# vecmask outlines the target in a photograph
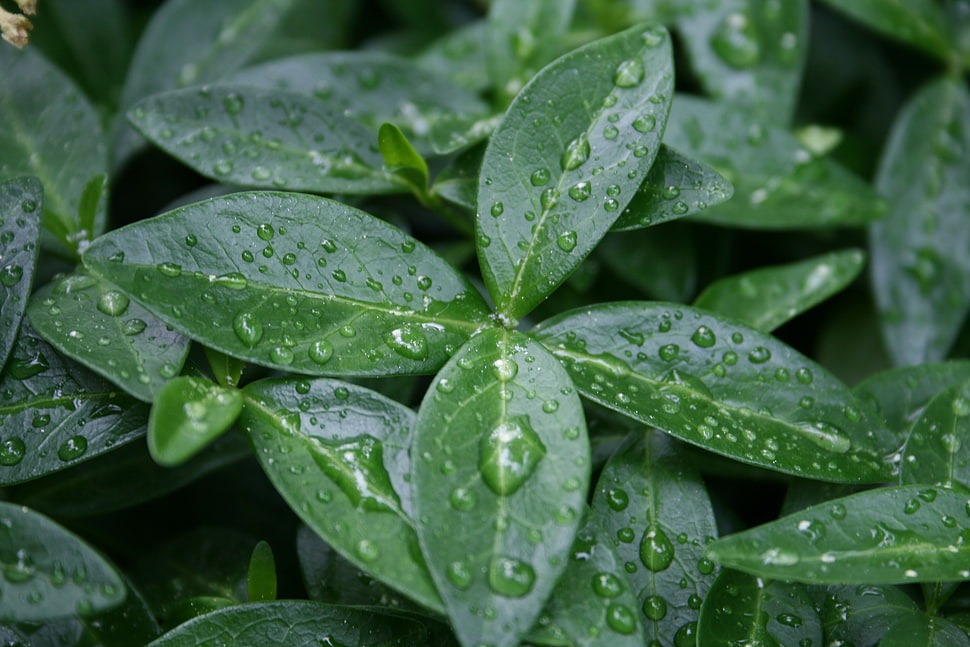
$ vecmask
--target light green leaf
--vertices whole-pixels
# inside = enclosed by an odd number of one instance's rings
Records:
[[[703,607],[696,635],[697,645],[727,645],[754,644],[778,646],[823,645],[822,623],[804,586],[794,583],[768,581],[725,568],[714,583]]]
[[[538,617],[565,567],[584,508],[590,469],[589,448],[581,404],[560,364],[533,340],[521,333],[492,328],[479,334],[461,347],[436,377],[419,410],[414,432],[412,479],[414,490],[414,515],[421,547],[456,633],[463,644],[491,644],[497,647],[516,646]]]
[[[970,243],[970,230],[965,225],[970,215],[970,155],[965,154],[970,145],[970,92],[963,81],[944,77],[925,85],[903,108],[894,125],[877,174],[876,187],[889,199],[892,206],[887,218],[871,226],[871,281],[881,318],[883,337],[896,365],[913,365],[945,358],[970,308],[970,257],[965,253]]]
[[[791,121],[798,97],[808,38],[809,4],[807,0],[787,0],[783,2],[765,2],[761,0],[723,0],[716,3],[696,3],[696,10],[684,12],[678,19],[677,25],[693,68],[705,90],[714,97],[749,109],[754,117],[784,127]]]
[[[108,609],[121,603],[125,597],[125,585],[115,568],[81,539],[47,518],[27,508],[0,501],[0,526],[4,531],[0,537],[0,564],[4,575],[0,582],[0,596],[3,600],[0,622],[41,621],[74,614],[87,615]]]
[[[486,149],[480,177],[477,222],[479,257],[485,282],[502,316],[511,320],[522,317],[548,296],[584,259],[630,202],[658,153],[673,90],[673,72],[669,37],[663,28],[641,26],[589,44],[556,60],[530,81],[514,101]]]
[[[253,550],[250,560],[247,583],[248,599],[252,602],[261,602],[276,600],[277,584],[275,560],[270,545],[264,541],[260,541]]]
[[[970,493],[970,458],[966,449],[970,444],[970,381],[943,390],[927,404],[914,424],[902,450],[899,471],[899,481],[900,485],[917,484],[933,484]]]
[[[380,128],[378,136],[378,145],[388,171],[411,187],[412,191],[417,195],[422,197],[427,194],[429,183],[429,173],[427,164],[424,159],[415,149],[401,130],[395,125],[391,123],[383,123]]]
[[[911,597],[895,586],[862,584],[828,586],[822,606],[822,615],[826,637],[830,642],[841,641],[845,644],[863,645],[876,645],[891,626],[901,618],[919,614],[917,606]]]
[[[147,413],[145,406],[80,366],[56,353],[25,322],[0,379],[0,392],[4,393],[4,401],[0,406],[0,485],[16,484],[58,471],[111,450],[144,435]]]
[[[761,268],[721,279],[707,286],[694,302],[695,307],[718,313],[744,322],[751,327],[767,333],[840,291],[855,279],[861,271],[866,254],[860,249],[847,249],[788,264]]]
[[[17,337],[31,289],[39,250],[43,188],[35,178],[25,177],[0,183],[0,370],[4,366]]]
[[[593,510],[610,537],[614,538],[616,549],[636,593],[648,640],[668,642],[676,635],[695,631],[700,608],[716,576],[714,564],[704,556],[704,547],[716,538],[717,532],[713,511],[701,477],[680,444],[661,433],[648,429],[640,429],[631,433],[603,469],[594,493]]]
[[[115,287],[85,273],[75,273],[63,277],[37,291],[32,298],[28,313],[33,328],[63,354],[75,360],[116,384],[134,397],[150,403],[166,382],[180,372],[189,349],[189,339],[168,327]]]
[[[904,617],[895,622],[880,642],[880,647],[970,647],[970,637],[957,625],[947,619],[919,614],[913,614]]]
[[[920,486],[901,486],[875,489],[829,501],[746,531],[723,538],[708,548],[708,556],[725,567],[739,569],[758,576],[816,583],[864,583],[881,584],[962,579],[970,579],[970,549],[964,537],[968,498],[965,493],[940,488]]]
[[[821,228],[863,225],[886,214],[886,204],[867,183],[833,161],[815,156],[786,131],[766,123],[746,110],[682,94],[677,96],[664,139],[666,144],[689,153],[710,165],[734,186],[733,199],[696,215],[696,219],[728,226],[761,229]]]
[[[331,380],[295,378],[257,381],[245,387],[246,404],[241,423],[248,434],[265,472],[297,515],[346,558],[365,571],[438,613],[444,610],[420,553],[412,522],[409,449],[414,417],[409,409],[378,394],[358,386]]]
[[[183,464],[210,443],[228,430],[242,411],[243,399],[240,391],[220,386],[207,380],[190,376],[180,376],[169,381],[159,390],[152,405],[148,423],[148,446],[153,459],[162,466],[171,467]]]
[[[657,302],[616,302],[569,311],[541,323],[532,333],[564,363],[575,385],[585,397],[708,450],[745,462],[788,474],[837,482],[879,482],[891,478],[891,468],[882,457],[895,449],[895,438],[845,386],[822,368],[774,338],[747,327],[682,305]]]
[[[584,5],[597,21],[608,30],[615,30],[637,22],[649,21],[665,24],[671,24],[679,15],[696,10],[696,5],[701,4],[698,0],[585,0]]]
[[[383,375],[427,373],[442,365],[452,351],[479,328],[489,325],[488,310],[475,288],[457,271],[421,243],[384,222],[341,203],[305,194],[257,192],[235,194],[194,204],[112,232],[92,243],[83,257],[90,270],[117,285],[169,325],[222,352],[261,365],[308,374]]]

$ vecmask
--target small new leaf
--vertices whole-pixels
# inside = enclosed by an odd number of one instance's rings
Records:
[[[154,460],[161,465],[169,467],[180,465],[191,458],[230,428],[242,410],[243,400],[241,393],[235,389],[223,387],[204,379],[188,376],[180,376],[166,383],[158,393],[152,406],[148,426],[148,446]]]

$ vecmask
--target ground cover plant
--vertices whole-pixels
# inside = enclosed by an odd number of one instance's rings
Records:
[[[970,646],[970,368],[966,316],[970,298],[970,1],[702,0],[222,0],[17,2],[3,4],[0,94],[0,642],[13,646],[392,645],[543,646]]]

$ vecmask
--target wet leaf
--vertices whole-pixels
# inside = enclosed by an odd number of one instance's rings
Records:
[[[966,647],[970,646],[970,637],[957,625],[944,618],[913,614],[904,617],[895,622],[880,642],[880,647]]]
[[[388,171],[411,187],[413,192],[422,197],[427,193],[429,182],[429,174],[427,163],[415,149],[401,130],[396,125],[389,123],[383,123],[380,128],[378,138],[379,149]]]
[[[254,549],[250,561],[247,584],[248,598],[250,602],[262,602],[275,600],[277,589],[276,567],[272,549],[266,541],[260,541]]]
[[[914,424],[903,448],[900,464],[899,483],[903,485],[914,484],[933,484],[970,493],[970,458],[965,447],[970,446],[970,381],[943,390],[927,404]]]
[[[220,386],[207,380],[189,376],[181,376],[171,380],[160,389],[152,405],[148,423],[148,446],[153,459],[162,466],[171,467],[183,464],[228,430],[239,416],[243,406],[243,400],[240,390]]]
[[[822,605],[822,615],[826,638],[831,641],[841,641],[861,647],[876,645],[891,626],[901,618],[920,614],[912,598],[897,587],[884,585],[860,584],[858,585],[834,585],[827,588]]]
[[[0,183],[0,258],[0,370],[4,366],[16,339],[30,293],[39,250],[43,189],[37,178],[25,177]]]

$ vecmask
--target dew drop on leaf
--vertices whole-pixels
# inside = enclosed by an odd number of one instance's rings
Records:
[[[456,561],[449,564],[446,572],[449,580],[457,589],[465,590],[471,585],[472,579],[471,573],[466,564],[460,561]]]
[[[577,244],[577,233],[574,231],[566,231],[558,236],[557,243],[558,247],[565,252],[570,252],[574,250]]]
[[[607,609],[606,616],[607,625],[613,630],[618,633],[627,635],[635,633],[637,627],[634,612],[623,604],[610,604]]]
[[[674,557],[674,547],[663,530],[655,524],[651,524],[645,531],[640,543],[639,553],[642,563],[650,570],[654,572],[662,571],[669,567]]]
[[[655,622],[662,620],[666,616],[668,608],[666,600],[660,596],[656,595],[652,595],[645,598],[642,607],[644,615],[649,619]]]
[[[245,345],[250,348],[255,347],[263,336],[263,326],[252,313],[246,312],[242,312],[235,317],[233,323],[233,330],[239,340]]]
[[[574,185],[568,190],[568,194],[571,199],[577,202],[582,202],[588,199],[591,195],[590,182],[583,181]]]
[[[649,133],[656,129],[656,118],[652,115],[647,114],[637,117],[632,124],[634,129],[641,133]]]
[[[288,365],[294,361],[294,357],[293,353],[290,349],[283,346],[274,346],[270,352],[270,360],[275,363],[279,364]]]
[[[388,512],[400,509],[400,502],[384,466],[381,442],[368,434],[348,439],[329,440],[314,436],[310,437],[313,442],[310,446],[312,457],[325,475],[337,485],[355,507],[364,510],[379,512]]]
[[[125,321],[122,326],[122,330],[123,334],[130,336],[139,334],[145,330],[147,326],[147,323],[141,319],[133,318]]]
[[[82,436],[74,436],[65,441],[59,448],[57,454],[59,459],[66,462],[80,458],[86,452],[88,444],[87,439]]]
[[[604,598],[614,598],[618,596],[622,593],[623,589],[621,581],[616,575],[606,572],[602,572],[593,576],[592,583],[592,587],[597,596]]]
[[[715,345],[716,341],[716,335],[709,327],[702,325],[694,332],[691,338],[692,342],[696,345],[703,348],[709,348]]]
[[[488,571],[488,579],[490,588],[496,593],[503,596],[516,598],[525,596],[532,590],[536,577],[534,569],[528,564],[520,560],[511,557],[496,555],[491,560]]]
[[[385,343],[397,354],[407,359],[418,361],[426,359],[428,355],[428,344],[426,338],[420,330],[413,327],[408,326],[396,329],[388,333],[384,339]]]
[[[547,188],[540,195],[540,203],[544,211],[548,211],[554,208],[558,202],[560,194],[555,188]]]
[[[729,66],[738,69],[744,69],[749,68],[757,64],[760,58],[760,46],[755,26],[750,17],[738,12],[732,12],[724,17],[715,29],[710,38],[710,45],[714,52]]]
[[[9,264],[0,269],[0,283],[6,287],[14,287],[21,279],[23,274],[23,270],[20,266]]]
[[[627,508],[629,504],[629,496],[627,492],[620,488],[612,488],[607,491],[607,505],[613,510],[618,512]]]
[[[848,452],[851,447],[851,440],[840,428],[825,422],[817,421],[815,422],[800,422],[794,423],[796,429],[806,438],[822,449],[835,453],[842,454]]]
[[[680,627],[675,634],[674,639],[674,647],[695,647],[697,640],[697,623],[692,621]],[[811,647],[809,644],[803,647]]]
[[[182,268],[175,263],[165,262],[157,265],[156,268],[158,272],[167,277],[173,278],[181,276]]]
[[[561,159],[561,166],[564,171],[573,170],[577,168],[587,161],[591,152],[590,144],[587,135],[584,133],[568,143]]]
[[[367,539],[361,539],[357,544],[355,548],[355,554],[363,561],[369,563],[375,562],[380,557],[380,551],[377,544]]]
[[[530,181],[533,186],[544,186],[550,179],[550,173],[548,169],[544,168],[540,168],[533,172],[530,177]]]
[[[630,88],[635,87],[641,83],[645,76],[645,69],[641,58],[633,58],[621,62],[617,67],[614,74],[613,81],[617,87],[626,88]]]
[[[461,487],[453,489],[449,501],[453,509],[460,511],[468,511],[475,507],[477,501],[477,497],[473,490]]]
[[[130,302],[127,296],[117,291],[109,291],[102,294],[97,303],[97,309],[104,314],[111,316],[119,316],[125,312],[128,307]]]
[[[13,466],[19,464],[24,458],[26,451],[25,443],[20,438],[12,437],[8,437],[0,442],[0,466]]]
[[[514,416],[498,425],[481,439],[479,451],[479,469],[486,484],[492,491],[501,496],[509,496],[515,493],[533,473],[546,453],[546,449],[538,436],[532,428],[527,416]]]

